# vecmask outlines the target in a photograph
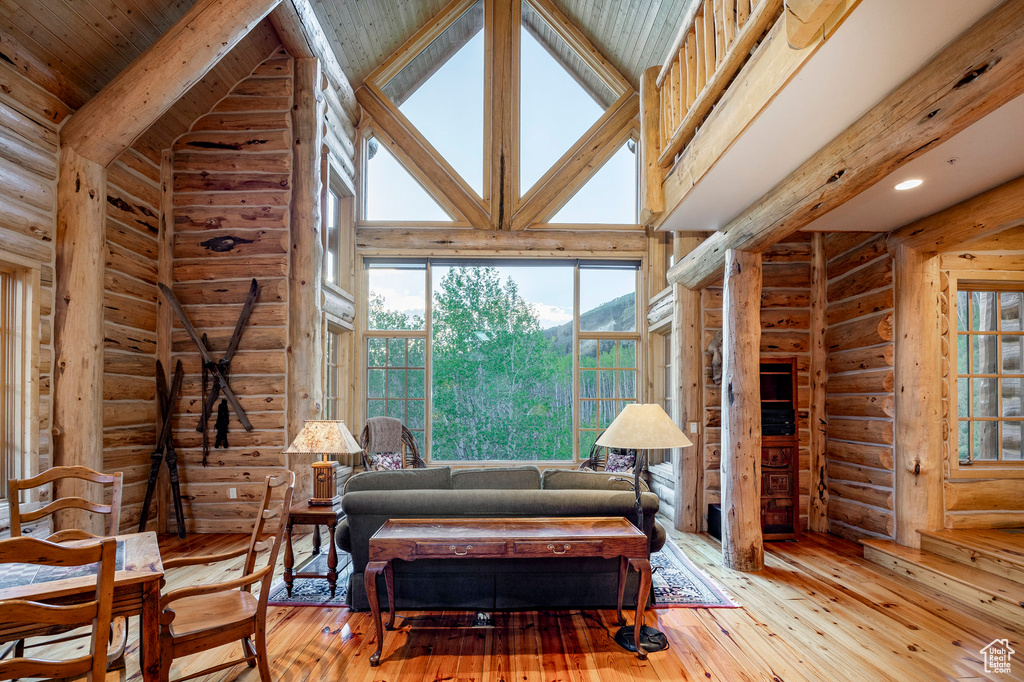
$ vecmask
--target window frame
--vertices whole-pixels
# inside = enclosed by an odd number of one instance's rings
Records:
[[[959,456],[959,386],[960,374],[958,349],[958,294],[961,289],[977,291],[997,291],[1001,290],[1024,291],[1024,273],[1018,272],[997,273],[980,271],[958,271],[950,270],[948,274],[946,322],[947,360],[949,369],[948,376],[946,434],[950,478],[990,478],[994,476],[1005,478],[1024,478],[1024,460],[973,460],[962,462]]]
[[[556,468],[576,467],[587,458],[579,452],[580,437],[579,376],[579,345],[581,340],[634,340],[636,345],[636,392],[635,403],[646,400],[646,362],[648,350],[643,340],[647,337],[646,312],[642,305],[641,288],[644,282],[645,259],[634,257],[592,257],[511,258],[498,255],[471,257],[426,256],[411,258],[360,255],[358,264],[361,274],[359,279],[360,295],[358,361],[359,365],[356,403],[358,407],[357,420],[364,425],[368,411],[368,338],[423,338],[425,342],[425,403],[426,417],[423,452],[419,453],[428,465],[462,467],[522,465],[535,465]],[[557,460],[444,460],[432,461],[432,300],[433,278],[432,265],[436,262],[483,266],[517,262],[527,265],[540,260],[549,263],[561,261],[573,264],[574,284],[572,387],[572,458]],[[368,321],[369,273],[372,263],[409,262],[425,262],[424,330],[370,330]],[[635,328],[633,332],[580,332],[580,269],[597,263],[631,265],[636,266],[635,287]]]

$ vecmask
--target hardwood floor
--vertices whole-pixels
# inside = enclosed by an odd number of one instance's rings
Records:
[[[705,535],[675,535],[687,554],[726,588],[745,607],[741,609],[656,609],[646,617],[668,636],[672,648],[640,661],[612,643],[614,611],[495,613],[493,628],[472,628],[468,612],[399,612],[398,631],[387,634],[380,667],[370,669],[367,659],[374,648],[370,615],[337,608],[270,608],[268,645],[275,679],[290,682],[408,680],[556,681],[710,680],[737,681],[782,680],[834,681],[1024,679],[1024,636],[954,608],[937,593],[929,594],[910,586],[899,576],[863,559],[860,545],[828,535],[804,534],[798,543],[767,543],[765,571],[748,575],[721,568],[719,543]],[[164,556],[222,551],[245,542],[241,536],[164,537]],[[1011,675],[986,675],[980,652],[991,640],[1006,637],[1018,653]],[[168,587],[225,578],[224,569],[181,569],[168,578]],[[171,675],[182,676],[238,652],[221,650],[176,662]],[[256,671],[240,666],[201,679],[258,681]],[[136,641],[129,648],[129,676],[138,681]],[[310,535],[299,542],[296,553],[310,551]]]

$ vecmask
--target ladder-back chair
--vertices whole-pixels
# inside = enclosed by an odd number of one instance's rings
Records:
[[[171,664],[174,659],[240,641],[244,657],[217,665],[188,677],[194,677],[228,668],[244,661],[251,667],[258,667],[262,682],[269,682],[271,678],[266,648],[266,612],[271,584],[283,533],[287,523],[295,482],[295,473],[287,472],[277,479],[267,475],[261,504],[248,546],[235,551],[214,555],[170,559],[162,562],[165,569],[213,563],[245,556],[241,577],[217,583],[180,588],[162,596],[160,622],[161,668],[160,680],[169,681]],[[271,507],[272,499],[280,489],[281,509]],[[256,567],[257,555],[266,553],[267,561],[261,568]],[[277,526],[271,534],[266,532],[267,522],[276,518]],[[259,597],[252,596],[251,586],[260,583]]]
[[[27,677],[65,680],[85,678],[91,682],[100,682],[105,679],[108,668],[108,644],[110,636],[116,557],[116,539],[108,538],[75,546],[68,546],[28,537],[17,537],[0,541],[0,564],[15,563],[54,567],[79,567],[97,564],[95,597],[87,602],[59,606],[33,601],[29,598],[0,600],[0,623],[7,627],[48,625],[58,632],[85,626],[92,627],[89,654],[72,658],[28,658],[16,653],[15,657],[0,660],[0,681]]]
[[[22,480],[12,478],[8,483],[8,499],[11,523],[11,537],[22,536],[22,525],[34,522],[67,509],[76,509],[104,516],[104,536],[112,537],[119,534],[123,473],[102,474],[82,466],[55,466],[34,477]],[[77,480],[112,486],[110,504],[101,504],[77,496],[57,497],[58,482]],[[21,492],[40,488],[49,484],[55,484],[51,501],[38,509],[25,511],[19,501]],[[65,529],[49,535],[46,539],[52,542],[87,539],[99,537],[82,529]]]

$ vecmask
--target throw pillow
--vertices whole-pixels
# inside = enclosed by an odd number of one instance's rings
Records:
[[[632,472],[635,459],[635,455],[627,454],[629,451],[609,450],[605,468],[604,471],[609,473],[616,472]]]
[[[402,456],[400,452],[393,452],[391,453],[377,453],[369,455],[370,463],[373,470],[381,471],[382,470],[399,470],[403,469]]]

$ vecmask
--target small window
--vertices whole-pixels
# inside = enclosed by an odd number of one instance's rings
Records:
[[[578,190],[550,221],[551,223],[574,224],[636,224],[638,219],[637,206],[637,165],[636,144],[631,138]]]
[[[326,332],[324,395],[324,413],[325,419],[336,420],[340,419],[339,401],[340,397],[340,378],[339,374],[340,356],[340,334],[329,327]]]
[[[426,264],[421,262],[409,264],[378,264],[368,265],[369,292],[368,309],[368,330],[425,330],[426,290]]]
[[[333,188],[329,188],[326,193],[326,204],[324,212],[325,248],[325,266],[324,279],[333,284],[338,284],[339,280],[340,258],[341,251],[340,240],[340,199],[337,193]]]
[[[962,462],[1020,462],[1022,458],[1021,447],[1022,425],[1024,418],[1022,411],[1022,389],[1024,385],[1024,292],[1000,287],[961,283],[957,293],[957,403],[958,421],[957,438],[959,458]]]
[[[403,222],[409,221],[428,222],[452,222],[451,218],[377,137],[369,137],[366,142],[366,174],[364,198],[364,217],[366,221]]]
[[[8,480],[23,476],[26,459],[32,447],[31,405],[34,399],[33,390],[33,336],[31,327],[32,315],[32,279],[28,270],[9,267],[0,264],[0,499],[6,499]]]

